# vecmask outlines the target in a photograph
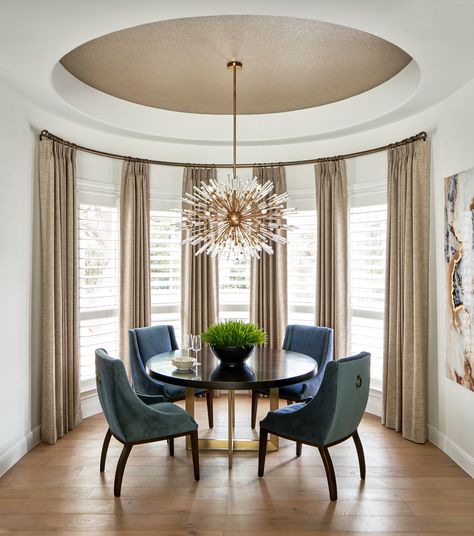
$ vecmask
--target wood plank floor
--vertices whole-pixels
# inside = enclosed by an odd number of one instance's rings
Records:
[[[183,439],[177,440],[175,458],[169,458],[165,442],[134,447],[125,472],[121,499],[113,498],[113,476],[121,446],[112,438],[105,474],[100,475],[98,467],[101,445],[107,427],[103,415],[97,415],[88,419],[54,446],[39,444],[0,480],[0,534],[136,535],[179,536],[276,536],[300,536],[314,534],[321,536],[393,535],[404,536],[436,534],[474,535],[474,481],[448,457],[431,444],[415,445],[381,426],[378,418],[367,414],[359,431],[367,458],[367,480],[362,484],[359,478],[356,452],[351,440],[331,449],[338,482],[339,499],[337,503],[329,502],[325,473],[317,450],[304,446],[302,457],[296,460],[294,443],[282,440],[280,451],[267,455],[265,478],[257,478],[257,453],[237,453],[234,457],[234,468],[228,472],[226,454],[222,452],[201,452],[201,481],[196,483],[193,479],[190,453],[186,452]],[[249,438],[250,398],[241,394],[237,399],[237,436]],[[226,428],[226,398],[215,399],[216,427],[212,434],[224,436]],[[203,398],[196,403],[201,436],[209,435]],[[268,400],[260,400],[259,413],[262,418],[268,409]]]

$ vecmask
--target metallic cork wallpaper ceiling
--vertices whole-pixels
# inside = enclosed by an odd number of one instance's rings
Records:
[[[226,70],[226,63],[235,58],[243,63],[243,70],[238,73],[238,114],[261,114],[289,111],[320,106],[351,97],[376,87],[399,73],[410,62],[411,57],[392,43],[367,33],[346,27],[317,21],[293,18],[266,16],[218,16],[177,19],[146,24],[105,35],[81,45],[64,56],[59,62],[76,78],[98,90],[133,103],[174,111],[207,114],[231,114],[231,73]]]

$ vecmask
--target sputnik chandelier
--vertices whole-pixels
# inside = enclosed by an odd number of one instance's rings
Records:
[[[233,70],[233,173],[226,183],[220,183],[213,179],[201,183],[200,187],[194,186],[193,193],[186,193],[182,201],[188,207],[181,210],[182,217],[181,228],[188,233],[183,243],[198,246],[195,255],[204,253],[214,256],[226,253],[228,258],[241,259],[249,256],[259,258],[260,252],[274,253],[271,242],[286,244],[288,239],[277,231],[288,231],[286,216],[295,210],[286,208],[288,197],[287,192],[277,195],[273,191],[273,181],[268,181],[261,185],[255,176],[252,180],[243,180],[238,177],[236,171],[236,121],[237,117],[236,80],[237,71],[243,67],[237,60],[227,63],[228,70]]]

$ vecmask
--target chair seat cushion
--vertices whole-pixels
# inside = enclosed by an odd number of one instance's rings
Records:
[[[163,383],[166,398],[174,401],[181,400],[185,398],[185,389],[184,387],[171,384],[167,383]],[[208,391],[204,389],[195,389],[195,395],[202,394]]]
[[[270,414],[266,416],[269,416],[277,418],[282,415],[290,414],[300,410],[302,408],[307,404],[302,402],[301,403],[293,404],[280,408],[279,409],[269,413]]]
[[[304,399],[308,397],[308,385],[305,381],[300,383],[294,384],[282,387],[279,390],[279,398],[292,400],[296,401]],[[269,395],[269,388],[264,388],[262,389],[257,389],[258,392]]]
[[[150,441],[157,440],[173,435],[181,435],[196,430],[198,426],[193,417],[180,407],[170,402],[161,402],[148,405],[144,405],[140,408],[139,413],[135,412],[128,415],[124,418],[129,422],[126,423],[127,431],[125,442],[129,443]]]
[[[304,382],[300,383],[282,387],[279,391],[279,396],[285,399],[287,398],[291,400],[298,400],[307,397],[308,385]]]
[[[283,435],[294,436],[296,431],[293,426],[294,422],[292,415],[306,406],[306,403],[297,403],[278,409],[278,410],[269,412],[265,418],[260,422],[260,426],[270,431]]]
[[[158,403],[149,405],[149,407],[164,413],[173,414],[182,414],[186,413],[186,411],[180,407],[172,403],[168,402],[162,402]]]

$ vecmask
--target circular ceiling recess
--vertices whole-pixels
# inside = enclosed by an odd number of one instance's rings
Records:
[[[102,92],[133,103],[173,111],[204,114],[230,114],[232,110],[232,73],[225,67],[230,60],[243,62],[243,69],[237,74],[238,114],[261,114],[283,112],[320,106],[361,94],[385,82],[400,72],[411,60],[410,56],[394,44],[373,35],[347,27],[318,21],[285,17],[263,16],[214,16],[177,19],[146,24],[111,33],[90,41],[76,48],[61,58],[60,63],[77,79]]]

